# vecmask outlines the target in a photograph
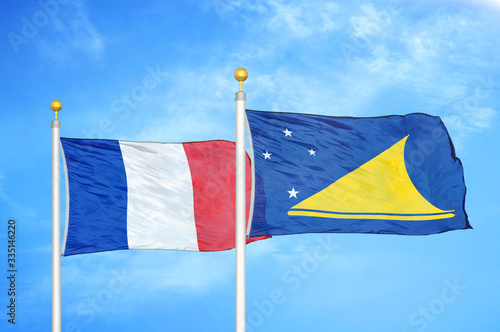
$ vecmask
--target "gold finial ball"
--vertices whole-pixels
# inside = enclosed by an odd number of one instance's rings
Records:
[[[62,104],[59,100],[55,100],[53,101],[52,101],[50,106],[53,111],[56,112],[60,111],[62,108]]]
[[[234,75],[235,79],[241,82],[245,81],[246,80],[248,76],[248,72],[243,68],[239,68],[235,71]]]

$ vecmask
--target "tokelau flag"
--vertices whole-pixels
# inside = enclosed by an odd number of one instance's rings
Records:
[[[460,160],[456,157],[453,145],[446,129],[439,117],[421,114],[367,118],[336,117],[291,113],[266,112],[247,110],[254,161],[252,166],[254,174],[254,198],[249,237],[276,235],[322,232],[424,235],[459,229],[471,228],[464,207],[466,189]]]

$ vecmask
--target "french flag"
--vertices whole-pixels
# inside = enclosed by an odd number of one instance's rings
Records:
[[[185,143],[150,143],[113,140],[61,138],[66,176],[67,200],[66,226],[63,250],[63,256],[123,249],[164,249],[198,251],[217,251],[235,248],[235,143],[223,140]],[[247,155],[246,175],[247,201],[247,221],[250,204],[251,186],[250,161]],[[247,239],[247,243],[264,238]]]

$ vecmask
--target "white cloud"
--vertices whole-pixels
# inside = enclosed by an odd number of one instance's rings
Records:
[[[165,80],[153,91],[148,92],[147,100],[131,112],[129,121],[134,123],[135,132],[125,129],[117,135],[127,139],[162,141],[186,141],[212,139],[234,139],[234,104],[232,97],[238,86],[232,75],[236,65],[249,65],[250,78],[245,84],[248,97],[247,108],[338,115],[370,115],[374,100],[389,89],[404,89],[415,98],[415,103],[425,112],[438,113],[443,116],[451,113],[451,107],[465,92],[469,73],[458,71],[451,73],[448,66],[449,61],[470,71],[480,65],[482,51],[473,42],[474,36],[485,32],[486,23],[476,22],[469,16],[459,11],[451,15],[437,12],[416,21],[412,20],[412,7],[393,8],[386,6],[369,4],[358,7],[354,16],[342,18],[345,22],[334,21],[338,8],[319,1],[312,5],[301,7],[298,2],[259,1],[255,3],[231,1],[225,9],[231,12],[236,23],[240,17],[250,25],[248,13],[256,20],[252,23],[270,27],[273,32],[262,42],[237,44],[234,48],[217,46],[208,51],[223,55],[222,65],[213,66],[218,60],[208,57],[203,65],[194,70],[190,68],[171,68],[165,74]],[[282,33],[295,38],[318,34],[329,26],[330,19],[335,24],[351,23],[351,42],[363,35],[367,44],[357,49],[355,55],[339,66],[340,58],[326,59],[313,51],[299,60],[305,70],[281,57]],[[331,40],[331,35],[318,35],[318,40],[324,43],[326,51],[339,50],[339,43]],[[486,121],[473,123],[467,120],[470,126],[480,128]],[[493,108],[481,100],[480,108]],[[384,29],[379,30],[371,28],[374,22]],[[127,127],[125,122],[116,129]],[[242,28],[242,37],[247,36]]]
[[[53,40],[41,39],[38,43],[38,51],[42,59],[52,60],[54,62],[65,64],[72,63],[75,57],[83,54],[92,60],[99,60],[104,56],[105,48],[105,39],[92,22],[83,1],[74,1],[66,6],[62,7],[59,13],[52,20],[54,28],[56,32],[57,40]]]
[[[422,39],[417,37],[410,41],[409,42],[409,48],[412,49],[413,57],[418,61],[422,61],[429,57],[433,57],[437,56],[437,51],[436,53],[435,47],[432,40],[428,38]]]
[[[221,20],[232,19],[238,25],[242,22],[256,26],[265,26],[267,31],[271,31],[280,35],[282,39],[295,38],[303,39],[311,36],[315,34],[321,34],[330,32],[339,28],[338,6],[332,2],[319,0],[306,2],[307,4],[302,1],[294,0],[283,1],[271,0],[250,1],[232,0],[223,1],[219,0],[214,1],[210,0],[208,4],[204,4],[206,8],[213,8]],[[248,14],[251,14],[252,20],[249,19]]]
[[[370,36],[375,36],[383,34],[392,21],[391,17],[395,15],[394,13],[391,13],[386,10],[377,10],[372,3],[366,5],[362,5],[361,8],[363,15],[359,16],[353,16],[350,20],[352,27],[353,31],[353,35],[360,38],[366,38]]]
[[[22,203],[18,202],[14,200],[4,193],[0,191],[0,201],[4,202],[6,204],[15,211],[16,214],[20,214],[25,216],[32,217],[36,215],[36,211]]]
[[[296,2],[290,1],[286,3],[275,1],[270,1],[266,4],[270,7],[270,16],[267,25],[272,30],[281,32],[285,31],[290,35],[299,38],[305,38],[311,36],[312,34],[330,32],[338,26],[333,18],[337,12],[337,5],[326,2],[316,2],[307,6],[302,2]]]
[[[127,134],[130,139],[177,142],[181,142],[214,139],[231,139],[234,135],[234,127],[221,126],[221,123],[226,123],[234,118],[234,93],[239,85],[232,75],[235,68],[223,67],[212,67],[208,65],[203,69],[194,70],[183,68],[164,72],[165,84],[158,88],[152,93],[147,105],[142,105],[143,109],[137,109],[134,115],[147,119],[139,132],[133,137]],[[146,109],[151,105],[155,110]]]
[[[245,43],[241,43],[239,47],[229,56],[236,59],[242,63],[246,63],[252,60],[258,60],[260,63],[271,64],[276,54],[276,49],[275,51],[274,45],[269,45],[263,46]]]
[[[357,85],[368,87],[363,98],[375,97],[382,91],[400,87],[404,87],[416,97],[415,101],[425,112],[438,113],[443,117],[447,117],[449,126],[457,129],[462,137],[483,129],[487,129],[496,113],[491,106],[492,98],[474,98],[474,104],[465,112],[456,108],[469,97],[474,96],[474,89],[480,82],[471,81],[471,74],[475,75],[492,63],[481,60],[484,56],[484,51],[494,45],[491,33],[491,20],[477,21],[470,13],[458,10],[452,13],[436,11],[415,22],[411,20],[411,12],[407,12],[410,7],[402,7],[399,15],[389,17],[379,14],[385,10],[369,4],[361,7],[362,15],[357,14],[349,19],[352,26],[351,44],[354,48],[351,56],[346,59],[346,73],[339,79],[344,82],[340,87],[355,81]],[[392,29],[390,34],[372,27],[381,22],[390,27],[397,25],[398,29]],[[359,44],[359,38],[363,38],[363,44]],[[456,68],[451,72],[450,67]]]
[[[138,272],[141,265],[141,270],[137,276],[150,275],[162,276],[149,281],[141,287],[146,288],[152,291],[164,291],[194,295],[199,296],[205,293],[209,293],[223,286],[231,279],[234,274],[234,255],[228,255],[228,253],[192,253],[187,252],[178,254],[173,258],[166,258],[166,253],[150,258],[142,255],[140,260],[134,260],[132,264],[136,266]]]
[[[492,109],[485,107],[478,107],[470,112],[466,115],[466,119],[475,127],[479,129],[483,129],[490,128],[493,122],[494,117],[496,116],[496,112]]]
[[[490,108],[484,107],[467,107],[465,108],[461,108],[450,114],[443,116],[443,121],[448,129],[456,147],[461,149],[466,137],[476,132],[480,132],[482,130],[491,128],[494,120],[498,112]]]
[[[479,4],[483,4],[488,6],[496,10],[500,10],[500,0],[451,0],[452,2],[467,3],[475,5]]]
[[[226,287],[227,283],[234,279],[234,252],[214,252],[210,253],[184,252],[165,250],[125,250],[87,255],[80,255],[63,258],[62,265],[62,293],[66,304],[64,309],[68,316],[78,317],[77,321],[83,321],[87,317],[82,313],[96,307],[89,303],[97,303],[99,310],[94,310],[95,314],[102,317],[107,314],[133,314],[140,307],[146,303],[171,303],[170,296],[176,296],[178,302],[200,297],[216,292]]]
[[[248,260],[253,259],[260,260],[263,256],[267,256],[279,252],[279,250],[276,245],[272,238],[270,239],[262,240],[255,243],[249,244],[246,248],[246,256]]]

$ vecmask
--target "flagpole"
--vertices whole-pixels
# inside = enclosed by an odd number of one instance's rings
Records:
[[[240,91],[235,93],[236,110],[236,208],[236,228],[235,233],[236,239],[236,269],[235,273],[236,277],[236,327],[235,332],[246,332],[246,248],[246,176],[245,172],[246,164],[245,137],[245,108],[246,94],[242,89],[243,81],[247,80],[248,74],[244,68],[239,68],[234,72],[235,79],[239,81],[240,87]]]
[[[55,100],[50,104],[51,108],[55,113],[55,119],[51,122],[52,134],[52,332],[61,332],[61,260],[60,237],[60,149],[60,122],[57,118],[58,113],[62,107],[62,102]]]

